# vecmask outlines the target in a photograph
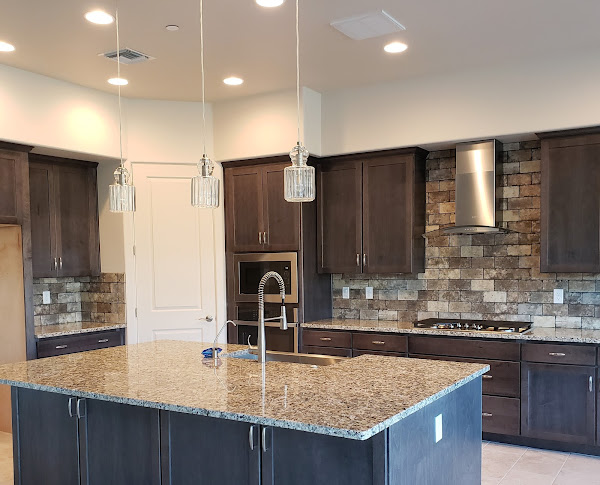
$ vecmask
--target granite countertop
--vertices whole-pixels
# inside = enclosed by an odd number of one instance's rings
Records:
[[[39,326],[35,326],[35,335],[36,339],[40,339],[78,334],[93,332],[110,330],[126,328],[126,324],[103,323],[93,322],[73,322],[75,323],[58,324]]]
[[[513,340],[559,342],[600,344],[600,330],[591,330],[568,328],[553,328],[533,327],[529,332],[522,334],[496,332],[481,332],[454,330],[443,330],[416,328],[412,322],[385,321],[379,320],[328,319],[300,324],[303,328],[314,329],[362,331],[410,334],[435,335],[453,337],[486,338]]]
[[[298,430],[359,440],[365,440],[461,386],[477,378],[489,370],[488,365],[365,355],[328,366],[319,367],[293,363],[267,362],[265,366],[265,383],[263,387],[262,366],[254,361],[225,357],[220,359],[221,365],[214,369],[211,359],[203,359],[201,351],[212,344],[188,342],[162,341],[112,348],[0,366],[0,383],[82,397]],[[237,345],[221,345],[226,353],[244,351],[245,347]]]

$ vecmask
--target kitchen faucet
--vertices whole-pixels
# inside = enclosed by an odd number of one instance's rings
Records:
[[[258,345],[258,363],[266,363],[266,349],[265,322],[270,321],[279,320],[281,323],[280,327],[283,331],[288,329],[285,304],[285,284],[280,274],[271,270],[265,274],[260,281],[258,289],[258,302],[259,322]],[[281,316],[265,319],[264,312],[264,291],[266,283],[270,278],[273,278],[278,282],[282,301],[281,308]]]

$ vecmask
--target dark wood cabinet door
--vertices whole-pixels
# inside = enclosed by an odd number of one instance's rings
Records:
[[[264,249],[270,251],[295,251],[300,249],[300,226],[301,218],[300,213],[302,204],[287,202],[284,198],[284,168],[291,164],[264,165],[262,184],[264,226],[263,230],[265,234]]]
[[[225,175],[227,250],[234,252],[263,251],[265,247],[262,243],[263,221],[262,167],[258,166],[238,167],[226,169]]]
[[[30,184],[31,235],[32,239],[32,254],[33,276],[37,278],[42,277],[52,277],[57,275],[57,266],[54,261],[57,256],[56,240],[54,236],[56,229],[55,211],[53,203],[54,190],[53,165],[31,163],[29,168]]]
[[[66,164],[55,164],[54,168],[55,204],[57,219],[56,241],[58,262],[58,276],[87,276],[99,273],[99,255],[96,168]]]
[[[79,404],[82,416],[79,421],[80,437],[81,485],[101,485],[121,483],[131,485],[160,485],[160,434],[158,410],[98,400],[82,399]]]
[[[574,137],[563,139],[551,139],[542,141],[542,184],[541,207],[541,272],[600,272],[600,135],[591,135],[587,137]]]
[[[26,173],[24,177],[23,169],[27,164],[27,154],[22,152],[0,149],[0,224],[20,224],[21,222],[23,208],[21,195],[26,189]]]
[[[69,415],[69,403],[70,397],[65,395],[31,390],[13,388],[13,409],[17,416],[12,420],[16,424],[13,439],[17,441],[15,461],[15,483],[22,485],[79,485],[78,428],[77,418]]]
[[[322,273],[361,273],[362,267],[362,161],[351,161],[349,162],[334,162],[320,166],[317,173],[318,241],[318,270]]]
[[[363,233],[364,273],[413,273],[413,247],[415,236],[422,237],[413,233],[413,220],[415,196],[414,191],[414,158],[411,154],[393,157],[383,157],[363,162]]]
[[[260,447],[260,426],[247,423],[179,413],[163,412],[161,416],[162,466],[162,485],[229,484],[256,485],[260,483],[259,451]]]
[[[521,370],[521,421],[522,425],[521,434],[527,437],[582,444],[595,444],[596,403],[595,382],[596,371],[595,367],[529,363],[522,363]]]

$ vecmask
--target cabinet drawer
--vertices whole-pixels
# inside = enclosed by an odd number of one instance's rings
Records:
[[[357,350],[356,349],[352,350],[352,357],[357,357],[363,355],[376,355],[383,356],[402,357],[406,357],[405,353],[392,352],[384,351],[360,350]]]
[[[341,332],[310,330],[302,330],[302,341],[303,345],[314,346],[335,347],[352,348],[352,334],[349,332]]]
[[[520,361],[520,344],[516,342],[503,342],[458,338],[446,338],[411,336],[409,339],[409,353],[438,355],[443,356],[469,357],[476,358],[515,361]]]
[[[483,432],[503,434],[516,436],[520,434],[520,399],[491,396],[483,396],[482,401],[482,426]]]
[[[123,330],[114,330],[112,331],[98,332],[83,334],[72,335],[61,337],[42,339],[37,342],[37,348],[38,358],[50,357],[85,351],[118,346],[123,344],[122,340]]]
[[[306,345],[302,347],[302,353],[311,354],[329,355],[333,356],[346,357],[352,357],[352,350],[348,348],[319,347],[315,346],[306,346]]]
[[[516,362],[473,359],[456,357],[420,355],[416,354],[410,354],[410,358],[421,358],[433,360],[441,360],[476,363],[490,366],[490,370],[482,376],[482,391],[484,395],[500,396],[505,397],[520,397],[520,363]]]
[[[386,334],[354,333],[352,338],[353,344],[353,349],[368,350],[387,351],[405,353],[407,350],[407,337],[403,336]]]
[[[522,348],[522,360],[530,362],[565,364],[582,365],[596,365],[596,347],[589,345],[571,345],[549,344],[541,344],[525,343]]]

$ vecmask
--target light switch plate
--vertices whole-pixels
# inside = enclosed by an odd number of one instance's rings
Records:
[[[343,287],[342,294],[342,298],[345,299],[349,299],[349,287]]]
[[[51,302],[51,296],[50,291],[43,291],[42,295],[43,299],[43,304],[50,304]]]
[[[373,287],[366,287],[365,295],[367,300],[373,299]]]
[[[437,443],[442,440],[443,434],[443,427],[442,414],[440,414],[435,417],[435,442]]]
[[[564,290],[562,289],[554,289],[554,303],[557,304],[563,304],[564,302]]]

